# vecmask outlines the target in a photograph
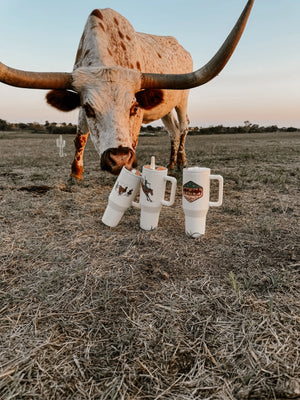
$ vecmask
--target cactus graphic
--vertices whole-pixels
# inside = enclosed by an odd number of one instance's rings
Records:
[[[63,151],[64,148],[66,144],[66,141],[62,139],[62,135],[61,134],[57,140],[56,138],[56,145],[59,149],[59,156],[62,157],[65,155]]]

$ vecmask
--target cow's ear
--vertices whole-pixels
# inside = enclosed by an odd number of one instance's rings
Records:
[[[156,89],[146,89],[136,93],[136,98],[138,103],[140,107],[146,110],[149,110],[155,107],[160,104],[163,100],[163,94],[162,90]]]
[[[80,97],[78,93],[72,91],[66,90],[59,90],[55,89],[47,93],[46,98],[48,104],[62,111],[68,112],[73,110],[80,106]]]

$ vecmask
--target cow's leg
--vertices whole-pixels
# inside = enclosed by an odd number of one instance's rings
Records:
[[[177,107],[176,108],[179,123],[180,137],[178,150],[177,155],[177,165],[178,169],[181,169],[186,166],[187,163],[185,151],[185,144],[186,138],[189,128],[189,122],[190,122],[187,115],[187,93],[186,96],[183,100],[181,105]]]
[[[82,173],[84,172],[83,165],[83,155],[88,136],[89,135],[88,128],[85,117],[83,114],[82,110],[80,110],[78,128],[76,136],[74,140],[75,148],[75,154],[71,170],[71,176],[79,180],[83,180]]]
[[[84,172],[83,165],[83,156],[84,150],[89,132],[85,133],[87,134],[82,134],[79,130],[74,140],[75,148],[75,154],[71,169],[71,176],[79,180],[83,180],[82,173]]]
[[[177,161],[177,155],[180,142],[180,133],[178,123],[175,118],[172,111],[162,118],[162,121],[165,127],[168,132],[171,142],[171,150],[170,159],[168,167],[169,170],[173,170],[175,165]]]

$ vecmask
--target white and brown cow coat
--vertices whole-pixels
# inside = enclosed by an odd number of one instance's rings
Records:
[[[81,38],[73,71],[84,68],[98,71],[102,68],[118,66],[128,69],[152,73],[186,73],[192,71],[193,65],[191,56],[178,42],[175,38],[152,35],[135,32],[132,26],[122,15],[111,9],[97,9],[90,14]],[[135,93],[136,102],[132,105],[129,115],[131,125],[128,133],[128,127],[123,127],[124,131],[115,132],[122,137],[107,133],[102,139],[105,145],[101,146],[100,131],[91,129],[87,120],[95,118],[96,111],[88,101],[83,104],[79,114],[78,132],[75,141],[76,153],[72,168],[72,176],[81,179],[83,170],[83,152],[89,130],[96,148],[102,157],[102,169],[108,169],[104,154],[107,149],[122,147],[135,150],[137,144],[141,123],[147,123],[161,118],[169,133],[171,140],[171,155],[169,167],[172,169],[177,161],[179,165],[185,164],[184,143],[188,128],[188,121],[186,113],[188,94],[188,90],[180,91],[146,89]],[[62,110],[72,109],[79,104],[80,100],[77,95],[72,96],[69,91],[54,91],[47,95],[48,102]],[[107,135],[114,138],[116,143],[112,142],[105,143]],[[179,125],[171,111],[175,108],[177,112]],[[101,94],[102,100],[106,95],[103,89]],[[119,86],[123,78],[119,77]],[[107,102],[114,100],[107,97]],[[128,144],[125,138],[129,139]]]

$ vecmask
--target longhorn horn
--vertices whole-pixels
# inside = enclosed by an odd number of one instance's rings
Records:
[[[0,82],[13,86],[24,88],[41,89],[72,89],[72,73],[54,72],[37,72],[25,71],[11,68],[7,66],[0,62]]]
[[[254,0],[249,0],[236,24],[219,50],[209,62],[201,68],[193,72],[184,74],[164,74],[142,73],[141,82],[141,88],[168,89],[180,90],[193,88],[204,84],[214,78],[224,67],[230,58],[236,47],[244,30],[254,2]]]

